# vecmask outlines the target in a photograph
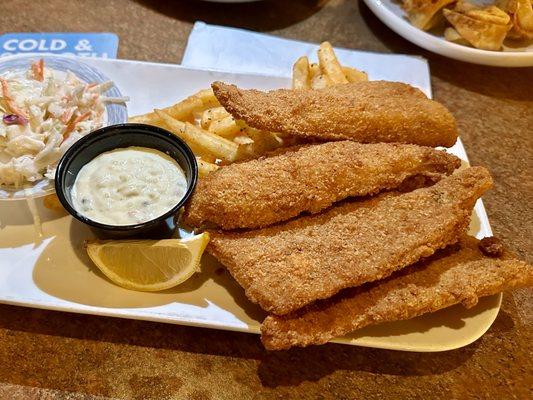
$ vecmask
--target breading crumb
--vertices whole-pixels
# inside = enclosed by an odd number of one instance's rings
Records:
[[[493,237],[487,237],[482,239],[479,243],[479,248],[482,253],[490,257],[502,257],[504,250],[504,246],[500,239]]]

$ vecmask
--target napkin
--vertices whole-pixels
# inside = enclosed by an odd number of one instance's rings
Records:
[[[292,66],[297,57],[305,55],[313,62],[317,61],[316,51],[318,44],[286,39],[240,29],[211,25],[201,22],[196,22],[191,32],[183,58],[182,65],[192,67],[213,69],[226,71],[283,76],[291,76]],[[431,97],[431,89],[429,67],[427,61],[421,57],[393,54],[383,54],[338,48],[334,48],[341,64],[355,67],[368,73],[369,79],[374,80],[400,81],[419,88],[429,97]]]

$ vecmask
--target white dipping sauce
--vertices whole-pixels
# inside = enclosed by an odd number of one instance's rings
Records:
[[[97,222],[110,225],[130,225],[149,221],[162,215],[175,206],[184,195],[187,189],[187,182],[185,174],[177,162],[166,154],[155,149],[140,147],[129,147],[114,150],[100,154],[80,169],[71,192],[73,206],[81,214]]]

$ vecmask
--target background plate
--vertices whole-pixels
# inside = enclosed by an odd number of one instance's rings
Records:
[[[43,238],[36,241],[31,216],[24,201],[0,202],[0,302],[17,305],[90,314],[147,320],[255,333],[259,333],[260,324],[265,315],[261,309],[247,300],[242,289],[216,260],[207,255],[202,258],[201,272],[182,285],[162,292],[152,293],[130,291],[117,286],[108,281],[89,260],[82,243],[93,235],[88,228],[64,213],[57,213],[47,210],[38,200],[38,206],[43,222]],[[113,60],[86,60],[115,81],[131,99],[129,108],[133,114],[150,111],[154,107],[164,107],[209,85],[213,80],[220,80],[246,87],[269,89],[290,86],[290,79],[255,74],[241,74],[185,68],[173,65]],[[416,351],[442,351],[466,345],[480,337],[491,325],[498,313],[501,294],[483,299],[470,310],[458,306],[411,320],[385,324],[361,330],[335,342],[382,348]],[[470,231],[480,237],[492,235],[482,203],[478,201]],[[418,83],[426,93],[430,93],[429,74],[416,76]],[[462,158],[467,158],[460,140],[450,151]]]
[[[504,51],[487,51],[469,47],[446,41],[443,36],[438,36],[421,30],[412,25],[406,18],[405,13],[402,9],[399,1],[391,0],[363,0],[367,5],[378,18],[386,25],[395,32],[411,42],[425,49],[448,57],[467,62],[494,66],[517,67],[524,67],[533,66],[533,44],[521,49],[504,48]]]

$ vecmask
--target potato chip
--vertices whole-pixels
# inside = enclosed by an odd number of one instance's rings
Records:
[[[447,27],[444,31],[444,36],[446,40],[455,43],[468,46],[469,44],[455,29],[451,27]]]
[[[461,13],[466,13],[469,11],[475,10],[481,8],[480,6],[470,2],[464,0],[460,0],[455,3],[455,4],[453,8],[454,11]]]
[[[448,9],[444,9],[443,13],[446,18],[459,34],[472,45],[477,48],[485,50],[500,50],[507,33],[511,26],[510,24],[505,25],[499,24],[485,20],[478,19],[477,18]]]
[[[469,10],[464,14],[475,19],[500,25],[508,25],[510,22],[510,16],[498,7],[492,5],[487,7],[476,9]]]
[[[533,2],[530,0],[502,0],[500,5],[511,17],[513,25],[511,30],[509,31],[508,36],[513,39],[533,39]]]
[[[443,7],[454,2],[456,0],[405,0],[403,3],[403,8],[406,12],[411,23],[415,26],[423,30],[428,30],[435,26],[439,19],[440,14],[437,14]]]

